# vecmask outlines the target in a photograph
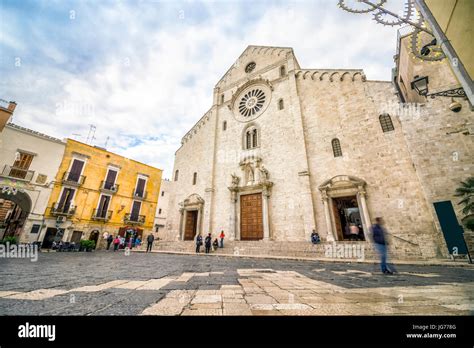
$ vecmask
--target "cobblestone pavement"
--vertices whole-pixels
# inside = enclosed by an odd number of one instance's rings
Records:
[[[470,315],[474,314],[474,268],[468,267],[420,266],[404,265],[397,266],[399,274],[391,276],[383,275],[376,265],[225,257],[216,256],[131,253],[128,257],[123,252],[59,253],[40,253],[37,263],[26,259],[0,259],[0,315],[7,315]]]

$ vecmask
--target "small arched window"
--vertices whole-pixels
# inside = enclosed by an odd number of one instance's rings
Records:
[[[244,149],[250,149],[255,148],[259,146],[259,132],[256,126],[250,126],[250,127],[246,129],[244,134],[243,145]]]
[[[193,177],[193,185],[196,185],[197,179],[197,172],[194,172]]]
[[[286,75],[286,70],[285,66],[281,66],[280,69],[280,77],[282,77]]]
[[[224,94],[222,94],[221,97],[221,104],[225,103],[224,102]]]
[[[395,130],[394,129],[393,123],[389,114],[383,114],[379,116],[379,118],[380,124],[383,132],[387,132]]]
[[[180,170],[176,170],[175,172],[174,181],[178,181],[179,171]]]
[[[279,99],[278,104],[278,108],[279,110],[283,110],[284,108],[284,103],[283,99]]]
[[[223,121],[223,127],[222,125],[223,129],[222,127],[223,131],[226,131],[227,127],[227,121]]]
[[[332,140],[332,146],[334,157],[341,157],[342,155],[342,151],[339,139],[336,138]]]

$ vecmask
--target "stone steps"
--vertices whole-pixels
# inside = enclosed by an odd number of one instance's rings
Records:
[[[366,260],[378,260],[378,255],[371,243],[363,242],[339,241],[334,243],[330,242],[324,242],[314,245],[309,242],[288,242],[266,241],[224,241],[224,248],[219,248],[211,253],[226,255],[265,256],[296,257],[313,258],[352,258],[356,259],[362,256]],[[182,252],[191,253],[195,252],[195,241],[159,241],[154,243],[153,250],[157,251],[178,252]],[[390,249],[390,256],[392,259],[409,260],[422,260],[421,255],[417,248],[413,248],[397,245]],[[137,250],[146,250],[146,243],[145,243]],[[204,252],[204,247],[201,247],[201,252]],[[363,255],[360,251],[363,246]],[[331,253],[327,253],[328,249]]]

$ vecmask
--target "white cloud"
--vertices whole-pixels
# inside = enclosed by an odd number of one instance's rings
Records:
[[[279,6],[264,2],[256,7],[260,14],[252,21],[245,18],[248,4],[205,2],[198,14],[187,7],[201,5],[196,2],[181,4],[185,15],[184,19],[179,19],[179,8],[170,3],[132,2],[105,6],[77,3],[75,22],[64,24],[46,23],[30,39],[12,31],[1,39],[8,47],[25,46],[14,42],[27,41],[41,56],[43,62],[32,62],[17,70],[1,65],[6,77],[0,91],[3,98],[14,99],[19,103],[14,122],[60,137],[73,137],[74,132],[82,135],[78,140],[84,141],[91,123],[97,126],[95,145],[104,146],[107,136],[109,150],[163,169],[166,177],[170,177],[175,151],[179,148],[181,138],[189,129],[211,106],[213,87],[246,46],[255,44],[293,47],[300,63],[305,68],[364,68],[369,79],[389,79],[395,45],[396,29],[385,28],[372,22],[370,17],[345,13],[333,3],[324,2],[317,4],[303,2]],[[71,38],[66,40],[51,40],[51,33],[41,32],[52,28],[59,31],[67,30]],[[161,12],[166,13],[166,17],[152,21]]]

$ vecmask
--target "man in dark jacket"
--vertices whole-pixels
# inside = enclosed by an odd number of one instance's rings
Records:
[[[380,255],[381,261],[381,269],[384,274],[392,274],[395,270],[392,265],[393,270],[390,270],[387,263],[387,247],[386,232],[383,226],[384,222],[380,216],[375,219],[375,224],[373,224],[372,229],[372,236],[375,248]]]
[[[196,238],[196,253],[200,253],[200,248],[203,243],[202,241],[202,237],[200,233]]]
[[[211,246],[212,242],[212,237],[210,232],[207,237],[206,235],[205,242],[205,253],[209,253],[210,251]]]
[[[108,251],[114,239],[112,235],[113,234],[109,234],[107,238],[107,249]]]
[[[153,234],[149,234],[147,238],[147,248],[146,252],[151,252],[154,239],[154,235]]]

